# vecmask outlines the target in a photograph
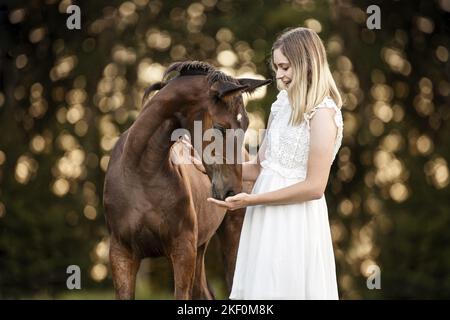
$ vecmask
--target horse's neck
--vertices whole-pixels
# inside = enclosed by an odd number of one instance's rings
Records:
[[[146,143],[145,147],[140,155],[138,167],[140,172],[150,176],[154,176],[156,172],[160,171],[162,166],[171,158],[167,156],[171,147],[175,141],[172,141],[171,138],[173,131],[178,128],[180,124],[176,118],[170,118],[163,121],[155,132],[151,135]]]
[[[142,154],[150,137],[154,134],[163,120],[163,116],[156,112],[149,107],[145,107],[141,112],[131,127],[130,127],[126,142],[124,147],[122,159],[122,163],[124,167],[136,168],[139,163]]]
[[[169,104],[160,102],[155,99],[151,104],[144,109],[130,129],[124,150],[123,159],[123,165],[134,170],[138,168],[147,173],[151,173],[160,169],[161,165],[168,159],[167,155],[171,147],[175,141],[171,140],[173,131],[178,128],[183,128],[190,131],[193,127],[193,119],[188,119],[186,116],[189,107],[180,103]]]

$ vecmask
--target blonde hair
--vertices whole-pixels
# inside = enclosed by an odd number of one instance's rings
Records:
[[[321,40],[317,34],[312,30],[307,28],[299,27],[284,32],[277,38],[272,47],[271,54],[271,62],[272,69],[276,72],[273,55],[274,50],[279,49],[288,60],[293,71],[293,78],[287,92],[293,109],[290,121],[290,125],[297,125],[302,122],[305,113],[309,113],[313,108],[322,102],[325,97],[330,96],[339,108],[342,106],[342,99],[331,73],[327,60],[325,49]]]

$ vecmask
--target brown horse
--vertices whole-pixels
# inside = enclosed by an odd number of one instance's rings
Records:
[[[268,84],[271,80],[235,79],[224,74],[207,63],[193,61],[172,64],[165,73],[165,78],[175,72],[176,76],[167,81],[152,85],[144,95],[142,111],[131,127],[121,135],[112,152],[105,179],[103,200],[107,225],[110,233],[110,261],[116,297],[120,299],[134,299],[136,273],[143,258],[166,256],[174,269],[175,299],[212,299],[213,295],[206,280],[204,258],[208,244],[213,235],[218,231],[225,263],[227,283],[231,284],[243,216],[243,212],[225,215],[225,210],[205,200],[212,196],[221,200],[242,191],[242,167],[237,161],[237,151],[232,164],[205,163],[203,155],[191,164],[174,160],[181,158],[186,153],[195,154],[189,144],[172,141],[174,130],[184,128],[193,138],[195,121],[202,121],[203,131],[212,127],[247,130],[248,118],[243,104],[242,93],[250,93],[260,86]],[[207,143],[202,141],[199,149],[195,144],[197,154],[202,155]],[[151,99],[147,98],[150,91],[159,90]]]

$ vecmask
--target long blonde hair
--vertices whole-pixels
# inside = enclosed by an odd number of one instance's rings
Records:
[[[330,96],[339,108],[342,106],[342,99],[331,73],[327,60],[325,49],[321,40],[317,34],[312,30],[307,28],[299,27],[284,32],[277,38],[272,47],[271,54],[271,64],[272,68],[276,73],[276,68],[274,61],[273,53],[275,49],[280,49],[283,54],[288,60],[293,71],[293,78],[287,92],[293,109],[290,121],[290,125],[297,125],[301,123],[304,117],[304,113],[309,113],[316,106],[322,102],[325,97]]]

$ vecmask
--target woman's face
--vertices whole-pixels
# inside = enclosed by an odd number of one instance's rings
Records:
[[[287,89],[288,88],[290,83],[291,83],[293,75],[293,70],[288,60],[283,54],[281,50],[281,49],[278,48],[273,51],[273,56],[276,73],[276,79],[281,81],[284,85]]]

